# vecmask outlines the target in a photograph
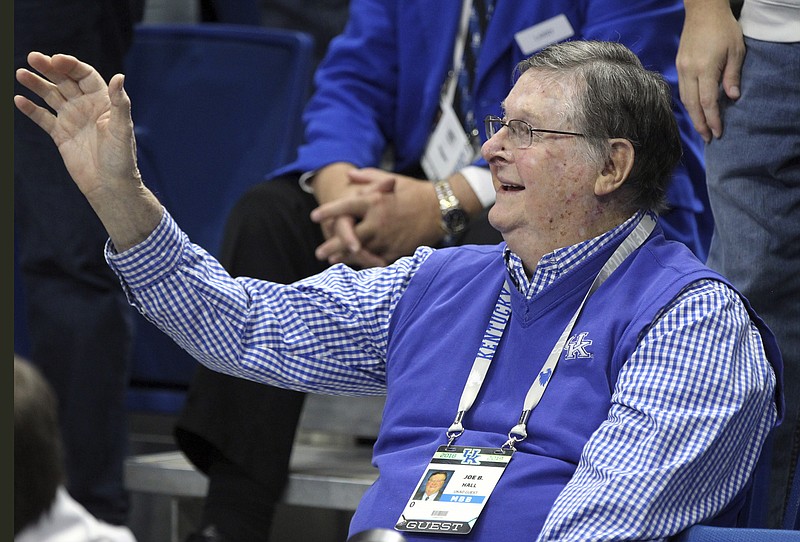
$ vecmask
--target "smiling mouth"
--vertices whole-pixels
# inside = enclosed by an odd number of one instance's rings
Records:
[[[500,186],[500,190],[508,192],[513,191],[519,191],[524,190],[524,186],[506,184],[501,182]]]

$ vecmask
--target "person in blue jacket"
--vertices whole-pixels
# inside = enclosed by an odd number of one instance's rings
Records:
[[[137,168],[131,106],[119,73],[107,85],[93,67],[67,55],[28,54],[31,70],[18,70],[16,79],[37,93],[52,110],[17,95],[14,104],[51,136],[75,182],[110,234],[105,253],[132,305],[208,368],[252,381],[310,392],[357,395],[386,394],[386,407],[372,459],[380,474],[361,501],[351,523],[351,533],[395,527],[412,542],[444,542],[457,533],[465,540],[665,540],[697,522],[734,526],[764,441],[783,415],[781,357],[775,337],[731,284],[696,258],[682,243],[667,240],[660,225],[666,184],[682,151],[667,84],[624,46],[615,42],[572,41],[551,45],[519,64],[519,76],[503,102],[501,117],[485,116],[482,155],[489,165],[497,198],[488,219],[505,240],[498,244],[419,249],[387,266],[359,270],[341,264],[289,285],[230,275],[208,252],[191,242],[146,184]],[[412,499],[425,474],[434,469],[453,470],[439,502]],[[429,401],[412,391],[425,382]]]
[[[495,198],[487,166],[476,151],[482,141],[481,118],[500,113],[499,105],[510,90],[515,63],[552,42],[571,39],[599,39],[623,42],[635,51],[647,66],[664,74],[669,81],[683,145],[683,157],[667,190],[671,210],[663,215],[667,237],[683,241],[703,260],[712,228],[710,210],[706,205],[701,141],[679,101],[674,62],[684,15],[682,1],[593,0],[589,2],[510,0],[501,2],[448,0],[430,1],[354,0],[344,32],[332,41],[315,77],[316,90],[304,111],[305,140],[295,161],[279,169],[245,195],[230,215],[220,257],[229,273],[288,283],[311,275],[340,260],[360,267],[385,265],[423,245],[499,242],[500,238],[485,217]],[[269,390],[198,367],[190,386],[187,404],[177,424],[176,438],[181,449],[211,481],[203,524],[215,523],[235,540],[267,540],[269,510],[282,493],[303,395],[282,390]],[[463,144],[448,144],[436,133],[456,133]],[[232,533],[260,523],[261,538],[252,532]]]

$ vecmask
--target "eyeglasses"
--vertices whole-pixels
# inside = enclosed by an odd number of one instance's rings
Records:
[[[543,133],[548,133],[572,136],[586,137],[584,134],[573,132],[533,128],[530,124],[523,120],[516,119],[504,120],[498,117],[490,115],[484,118],[485,130],[487,139],[491,138],[504,127],[508,128],[510,140],[514,147],[520,149],[528,148],[544,139]]]

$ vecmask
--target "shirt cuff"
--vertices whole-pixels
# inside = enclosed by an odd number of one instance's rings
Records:
[[[490,207],[495,201],[496,193],[493,184],[490,170],[486,168],[475,166],[467,166],[459,171],[464,177],[474,192],[484,208]]]
[[[122,253],[118,253],[110,240],[106,242],[105,253],[106,260],[127,288],[133,291],[144,288],[158,281],[165,275],[179,265],[185,245],[189,242],[186,236],[165,208],[160,223],[145,240]]]
[[[305,192],[313,195],[314,193],[313,189],[310,184],[311,181],[316,174],[318,170],[313,170],[304,173],[301,175],[298,182],[302,190]]]

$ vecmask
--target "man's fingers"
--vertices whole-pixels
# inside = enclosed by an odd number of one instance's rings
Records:
[[[110,110],[111,124],[117,126],[131,126],[131,102],[127,94],[124,89],[124,76],[121,74],[116,74],[110,81],[108,89],[109,98],[112,106]]]
[[[106,85],[101,75],[89,65],[70,55],[58,54],[50,56],[34,51],[28,54],[27,58],[29,65],[45,79],[55,86],[63,98],[69,99],[96,92],[105,90]]]
[[[24,68],[19,68],[16,73],[17,81],[44,100],[50,108],[56,111],[60,110],[66,102],[66,100],[59,90],[56,85],[46,80],[40,76]]]
[[[366,184],[367,183],[372,183],[389,178],[393,178],[396,174],[376,168],[369,167],[367,168],[349,170],[347,174],[350,181],[354,183]]]
[[[737,100],[740,96],[741,65],[743,61],[743,56],[736,55],[731,57],[727,63],[722,76],[722,84],[727,96],[732,100]]]
[[[367,250],[363,249],[346,260],[346,262],[354,266],[361,268],[380,267],[384,267],[388,265],[386,259],[380,257]]]
[[[394,192],[395,187],[396,183],[396,177],[388,177],[388,178],[380,180],[377,182],[375,187],[377,191],[385,193],[390,193]]]
[[[334,223],[331,229],[331,236],[315,250],[315,255],[320,261],[329,260],[336,255],[357,253],[361,248],[361,243],[354,230],[355,220],[350,216],[345,215],[335,219]]]
[[[340,239],[344,249],[352,253],[358,252],[361,248],[361,242],[355,232],[355,219],[351,216],[345,215],[336,219],[334,226],[334,236]]]
[[[344,263],[356,268],[385,267],[389,263],[384,259],[364,249],[352,254],[345,252],[339,252],[332,255],[327,259],[328,263],[332,265],[339,263]]]
[[[699,100],[707,127],[704,139],[709,140],[707,135],[709,130],[714,137],[718,137],[721,135],[722,125],[719,108],[719,78],[706,78],[700,80],[698,84]]]
[[[24,68],[17,69],[16,78],[20,83],[45,101],[50,108],[57,112],[61,110],[64,104],[71,99],[78,98],[84,95],[106,90],[106,85],[100,74],[89,65],[80,61],[73,56],[60,54],[49,56],[35,51],[28,54],[28,63],[38,74]]]
[[[56,122],[54,115],[49,111],[37,105],[26,97],[17,94],[14,98],[14,102],[17,108],[45,131],[46,133],[51,134]]]
[[[340,239],[336,237],[332,237],[319,245],[315,250],[315,257],[321,261],[327,261],[330,263],[336,263],[330,260],[343,252],[343,245]]]
[[[60,74],[63,79],[57,80],[53,80],[61,89],[62,82],[65,89],[69,89],[71,93],[76,85],[80,94],[90,94],[101,91],[105,92],[107,87],[106,83],[100,74],[90,65],[70,55],[58,54],[52,57],[52,64],[55,69],[55,74]],[[73,95],[63,94],[67,97],[73,97]]]
[[[679,77],[679,91],[681,100],[691,119],[695,129],[703,138],[707,142],[710,140],[711,132],[706,121],[705,113],[700,101],[700,93],[696,77]]]
[[[66,55],[58,55],[50,56],[37,52],[30,52],[27,57],[29,65],[38,72],[48,81],[58,89],[58,93],[64,98],[69,99],[82,95],[83,93],[77,81],[67,73],[78,60],[73,57],[68,57],[69,60],[65,60]],[[45,95],[39,94],[44,98],[46,99]]]
[[[351,216],[362,217],[367,210],[368,205],[365,200],[361,198],[348,197],[326,203],[312,210],[310,217],[315,223],[320,223],[330,219],[335,219],[344,216]]]

